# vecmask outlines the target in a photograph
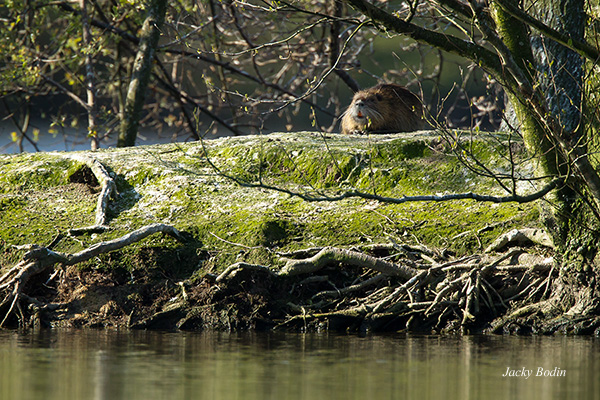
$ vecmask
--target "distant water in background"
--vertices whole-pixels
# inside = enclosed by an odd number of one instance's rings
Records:
[[[39,400],[125,399],[130,400],[187,399],[234,400],[353,400],[412,400],[484,400],[507,399],[545,400],[560,399],[600,400],[600,337],[416,336],[400,334],[359,337],[351,335],[319,334],[188,332],[170,332],[98,330],[65,330],[55,329],[26,334],[0,329],[0,399]],[[525,370],[533,371],[530,377],[518,375]],[[536,376],[541,368],[549,376]],[[509,368],[516,376],[504,376]]]
[[[63,132],[55,134],[48,133],[48,128],[41,129],[36,145],[40,151],[75,151],[90,150],[91,145],[90,141],[82,130],[70,129],[65,129]],[[185,135],[175,136],[169,132],[163,132],[159,133],[146,131],[138,135],[135,145],[144,145],[165,143],[189,141],[189,137]],[[12,154],[20,152],[18,144],[12,140],[12,132],[15,131],[15,126],[11,123],[0,123],[0,154]],[[115,132],[109,140],[105,140],[100,143],[101,148],[116,147],[117,133]],[[23,152],[35,152],[36,148],[25,138],[22,143]],[[33,139],[33,134],[29,131],[29,136]]]

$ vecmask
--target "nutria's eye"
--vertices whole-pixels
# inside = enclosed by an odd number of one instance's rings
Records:
[[[382,100],[383,96],[381,94],[377,94],[376,97],[377,100],[380,101]]]

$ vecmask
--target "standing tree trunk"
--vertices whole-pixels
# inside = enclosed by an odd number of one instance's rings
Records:
[[[570,179],[570,185],[559,192],[553,203],[554,231],[557,240],[570,261],[576,258],[580,261],[570,265],[592,262],[598,253],[593,232],[598,225],[598,212],[597,173],[588,160],[587,147],[590,138],[586,138],[582,115],[583,109],[583,86],[584,64],[582,56],[573,50],[543,35],[532,36],[531,45],[532,65],[537,66],[537,71],[532,71],[533,83],[540,88],[548,113],[555,139],[550,147],[540,145],[538,149],[558,161],[555,171],[566,177],[572,173],[571,169],[579,171],[581,179]],[[535,7],[529,7],[531,15],[556,31],[563,32],[574,41],[583,42],[585,25],[584,0],[546,0],[536,2]],[[542,143],[548,135],[542,130],[538,130],[538,143]],[[531,117],[525,116],[522,121]],[[583,181],[588,187],[582,186]]]
[[[526,72],[531,87],[536,89],[530,98],[513,94],[510,99],[518,117],[529,152],[540,161],[538,175],[563,177],[568,184],[556,192],[550,203],[547,225],[555,237],[555,242],[569,259],[578,259],[579,265],[593,261],[597,254],[593,232],[599,223],[599,209],[598,174],[587,158],[587,140],[584,136],[582,109],[584,63],[582,55],[553,39],[543,35],[529,35],[526,24],[509,14],[503,0],[492,4],[493,16],[500,36],[518,65]],[[566,34],[571,41],[584,42],[584,0],[545,0],[536,2],[534,6],[527,8],[530,15],[551,29]],[[531,41],[522,39],[531,36]]]
[[[87,10],[88,4],[88,0],[80,0],[83,33],[82,36],[85,53],[85,69],[86,73],[85,78],[87,101],[88,129],[88,136],[91,141],[91,149],[95,150],[99,148],[98,137],[96,104],[96,100],[94,82],[94,72],[92,56],[92,41],[88,14]]]
[[[539,69],[539,81],[543,88],[550,111],[560,126],[564,136],[577,142],[581,131],[581,122],[583,82],[583,58],[574,51],[561,44],[542,35],[533,36],[532,45],[535,59]],[[584,9],[584,0],[545,0],[536,2],[535,7],[531,7],[531,15],[553,29],[565,33],[574,40],[584,41],[585,14]]]
[[[542,35],[532,36],[532,46],[535,63],[538,67],[538,82],[544,94],[548,110],[554,121],[564,148],[572,154],[571,161],[576,158],[578,162],[570,162],[577,168],[588,185],[588,190],[568,191],[560,204],[559,213],[555,213],[557,221],[557,232],[569,259],[578,258],[585,263],[593,261],[597,254],[596,238],[591,234],[598,225],[598,221],[591,211],[598,206],[598,199],[594,188],[596,180],[593,175],[597,175],[590,164],[588,158],[587,144],[590,139],[585,137],[584,121],[582,117],[584,85],[583,86],[584,64],[583,57],[573,50]],[[554,29],[565,34],[574,41],[584,42],[585,24],[584,0],[545,0],[535,2],[535,7],[530,8],[532,16]]]
[[[117,144],[118,147],[134,146],[138,132],[140,115],[144,104],[145,96],[151,73],[155,52],[160,35],[160,30],[165,18],[167,4],[167,0],[150,0],[148,7],[148,13],[141,30],[139,46],[134,63],[126,99],[124,114],[121,122],[120,133]]]
[[[344,3],[338,0],[330,0],[329,4],[330,14],[335,18],[331,23],[329,35],[329,67],[334,68],[334,72],[354,93],[359,91],[360,87],[357,81],[352,78],[345,70],[337,66],[338,60],[340,56],[340,42],[342,27],[341,19],[343,14],[343,9]]]
[[[534,115],[529,105],[512,98],[519,119],[523,127],[524,137],[534,140],[529,147],[540,159],[545,160],[545,167],[538,172],[566,177],[567,185],[561,188],[551,200],[546,225],[554,236],[562,257],[561,277],[557,280],[553,299],[554,311],[546,309],[543,313],[570,315],[597,315],[599,293],[596,284],[599,274],[598,230],[600,223],[596,185],[598,174],[589,161],[587,148],[590,138],[586,138],[583,115],[584,73],[584,58],[573,50],[543,35],[532,36],[531,44],[522,40],[526,25],[506,14],[500,7],[494,7],[495,23],[513,55],[522,56],[521,61],[537,67],[530,71],[533,86],[539,88],[539,97],[547,111],[547,118]],[[559,32],[563,32],[574,41],[584,42],[584,0],[541,0],[529,9],[533,17]],[[575,171],[579,172],[579,176],[573,176]]]

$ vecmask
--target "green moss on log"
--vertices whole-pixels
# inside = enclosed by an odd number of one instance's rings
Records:
[[[103,150],[84,154],[102,162],[115,177],[119,193],[109,207],[110,231],[61,241],[56,250],[74,251],[102,240],[108,240],[150,223],[167,223],[191,234],[197,241],[184,251],[175,241],[166,247],[174,267],[185,257],[186,271],[219,271],[236,261],[271,264],[275,258],[265,248],[286,251],[315,246],[344,246],[391,241],[421,243],[462,253],[487,246],[500,232],[517,227],[538,225],[536,204],[494,204],[463,201],[436,203],[409,203],[397,205],[353,199],[336,202],[307,202],[280,192],[241,186],[219,174],[211,165],[226,174],[255,183],[262,182],[295,191],[329,191],[351,188],[387,196],[465,192],[503,195],[493,180],[475,174],[461,163],[449,144],[443,142],[437,134],[409,134],[366,136],[347,136],[301,132],[210,140],[205,142]],[[87,183],[73,183],[68,180],[83,165],[69,159],[66,152],[0,156],[0,246],[29,243],[48,244],[57,233],[92,224],[98,189]],[[166,246],[163,238],[151,237],[116,255],[102,257],[94,266],[131,271],[141,267],[134,262],[152,254],[148,249]],[[481,135],[468,143],[468,149],[477,155],[493,171],[510,171],[510,165],[500,151],[502,137]],[[520,168],[526,173],[530,167],[524,163]]]

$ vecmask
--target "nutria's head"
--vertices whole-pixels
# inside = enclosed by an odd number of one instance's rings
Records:
[[[414,94],[404,87],[393,84],[383,84],[357,92],[354,96],[352,102],[344,114],[342,120],[342,133],[367,132],[402,132],[418,130],[422,127],[422,106],[420,101]]]
[[[361,91],[356,93],[344,116],[353,119],[355,124],[365,130],[372,126],[377,126],[384,116],[380,110],[387,107],[386,105],[381,103],[384,99],[382,94],[378,91],[368,91]]]

